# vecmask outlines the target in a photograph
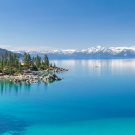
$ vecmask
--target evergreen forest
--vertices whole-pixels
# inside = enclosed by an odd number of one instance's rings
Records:
[[[47,55],[46,54],[42,60],[41,57],[37,55],[36,57],[31,57],[31,55],[30,54],[25,52],[23,55],[23,58],[20,62],[20,56],[15,53],[14,54],[8,53],[6,50],[4,54],[4,55],[1,56],[0,61],[0,73],[7,73],[12,74],[17,73],[17,74],[22,72],[22,70],[42,70],[40,69],[44,70],[49,69],[56,68],[55,62],[52,66],[52,63],[49,62],[49,59]]]

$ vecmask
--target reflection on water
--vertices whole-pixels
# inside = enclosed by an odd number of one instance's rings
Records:
[[[105,67],[103,66],[107,67],[105,66],[109,67],[107,66],[112,67],[129,67],[134,66],[135,68],[135,59],[93,59],[89,60],[51,60],[51,62],[55,62],[57,65],[57,66],[61,65],[59,66],[64,66],[65,64],[66,68],[68,66],[76,66],[78,65],[85,66],[96,67],[94,66]]]
[[[24,89],[24,90],[29,92],[31,89],[32,84],[24,82],[13,83],[15,82],[8,80],[10,79],[0,79],[0,91],[1,95],[5,92],[9,92],[10,94],[11,90],[13,91],[14,89],[14,91],[17,95],[18,91],[20,91],[22,89]],[[53,80],[54,81],[44,82],[40,80],[38,84],[35,85],[40,85],[41,83],[45,84],[43,85],[47,87],[49,83],[50,84],[56,82]],[[23,85],[23,88],[22,87]]]
[[[8,79],[1,79],[0,81],[0,85],[1,91],[0,91],[2,95],[4,91],[7,92],[5,91],[11,92],[11,90],[14,90],[17,94],[20,89],[21,91],[22,86],[22,83],[20,82],[16,84],[13,83],[13,81],[11,81]],[[23,83],[25,88],[25,90],[30,90],[30,84]]]
[[[73,128],[72,123],[84,122],[87,126],[81,128],[84,130],[86,129],[96,131],[100,129],[102,133],[102,124],[97,122],[94,130],[92,127],[93,123],[88,125],[85,121],[89,121],[103,119],[102,123],[105,122],[104,119],[124,118],[135,117],[135,82],[134,84],[135,76],[135,59],[129,59],[119,60],[58,60],[54,62],[60,67],[67,68],[70,70],[68,72],[58,73],[56,74],[61,77],[65,79],[59,82],[54,82],[34,84],[21,83],[15,84],[7,79],[0,79],[0,88],[1,92],[0,101],[0,134],[7,133],[5,132],[14,131],[10,134],[17,135],[22,135],[18,132],[23,132],[28,122],[27,129],[34,125],[38,125],[38,127],[31,129],[32,131],[31,135],[43,134],[49,134],[54,135],[54,129],[59,128],[62,133],[63,129],[60,125],[65,125],[70,124]],[[46,125],[50,125],[50,129],[43,128],[42,134],[40,130],[41,126],[45,127]],[[72,130],[74,131],[80,129],[76,123],[76,127]],[[71,129],[66,127],[66,132],[68,128],[70,133]],[[104,124],[108,126],[108,121]],[[30,132],[24,131],[29,135]],[[118,122],[114,121],[114,125]],[[122,125],[122,121],[118,124]],[[105,126],[105,130],[109,129]],[[123,130],[127,128],[122,127]],[[51,131],[53,132],[52,134],[50,132]]]
[[[67,68],[75,70],[77,70],[81,69],[81,72],[88,72],[90,74],[92,73],[100,75],[106,71],[104,70],[109,70],[109,73],[114,74],[122,74],[127,71],[129,71],[128,73],[132,72],[132,74],[134,73],[135,75],[135,59],[92,59],[90,60],[53,60],[50,62],[55,62],[56,64],[56,65]]]
[[[71,71],[76,75],[77,75],[79,71],[79,74],[87,73],[85,74],[91,75],[95,75],[110,74],[114,75],[127,74],[135,74],[135,59],[93,59],[89,60],[51,60],[52,64],[53,63],[55,62],[57,66],[65,68],[68,68],[69,70],[67,73]],[[24,82],[22,83],[21,82],[16,84],[15,84],[11,81],[8,80],[10,79],[0,79],[0,91],[2,95],[5,90],[5,92],[7,91],[11,92],[11,89],[13,89],[15,93],[19,93],[17,92],[22,89],[22,84],[24,88],[25,90],[26,91],[30,91],[31,87],[32,84],[28,84]],[[52,83],[55,81],[51,81],[47,83],[46,82],[42,82],[43,83],[44,83],[47,88],[47,85]],[[60,73],[57,75],[62,74],[66,74],[64,73]],[[41,80],[40,82],[41,84]]]

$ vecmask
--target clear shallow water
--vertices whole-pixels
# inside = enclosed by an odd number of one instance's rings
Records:
[[[65,79],[64,80],[51,83],[52,84],[44,84],[44,83],[28,85],[22,84],[15,85],[4,80],[0,80],[0,134],[5,135],[38,135],[36,134],[45,135],[109,135],[135,135],[135,59],[122,60],[118,60],[61,60],[55,61],[56,65],[71,69],[67,72],[57,74],[61,77]]]

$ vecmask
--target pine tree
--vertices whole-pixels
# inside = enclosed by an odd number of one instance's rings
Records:
[[[11,54],[11,63],[9,63],[13,65],[13,56]]]
[[[7,58],[7,61],[6,66],[9,67],[9,60]]]
[[[39,57],[39,66],[41,66],[41,57]]]
[[[49,59],[47,55],[47,66],[49,66]]]
[[[17,58],[19,61],[20,56],[18,54]]]
[[[11,53],[8,54],[9,61],[10,65],[12,62],[12,57]]]
[[[20,56],[18,54],[16,61],[16,66],[18,69],[19,66],[18,65]]]
[[[27,53],[26,52],[23,54],[24,58],[23,57],[22,62],[25,64],[23,65],[27,65]]]
[[[21,72],[22,71],[21,66],[21,62],[19,62],[19,72]]]
[[[56,68],[55,62],[54,64],[54,68]]]
[[[50,67],[52,67],[52,63],[50,63]]]
[[[4,55],[2,53],[2,59],[1,66],[3,70],[4,65],[5,67],[4,62]]]
[[[42,64],[40,64],[44,66],[45,64],[43,60],[42,59]]]
[[[38,69],[40,65],[41,67],[41,57],[37,55],[36,60],[36,66]]]
[[[44,60],[45,65],[46,67],[49,66],[49,60],[47,55],[45,55]]]
[[[4,55],[2,53],[2,59],[4,62]]]
[[[7,51],[5,51],[4,58],[5,58],[4,63],[5,67],[7,64],[7,59],[8,61],[7,57],[8,59],[8,55]]]
[[[31,57],[29,53],[27,56],[28,61],[27,59],[28,63],[28,66],[32,65],[31,64]]]
[[[10,64],[9,67],[9,69],[8,69],[11,75],[12,73],[12,64]]]
[[[3,60],[1,60],[1,69],[3,69]]]
[[[16,59],[15,64],[16,68],[18,68],[18,65],[19,61],[20,60]]]
[[[16,54],[14,52],[13,57],[13,64],[15,64],[16,60]]]
[[[34,56],[33,55],[31,62],[31,63],[34,68],[35,60]]]

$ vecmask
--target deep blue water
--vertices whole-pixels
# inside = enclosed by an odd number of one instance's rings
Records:
[[[56,74],[65,80],[49,83],[43,83],[27,85],[23,83],[16,85],[8,82],[8,80],[1,80],[0,83],[0,135],[38,135],[36,134],[45,135],[135,135],[135,59],[124,59],[116,60],[118,59],[110,60],[91,60],[55,60],[56,65],[62,67],[68,68],[70,71]]]

